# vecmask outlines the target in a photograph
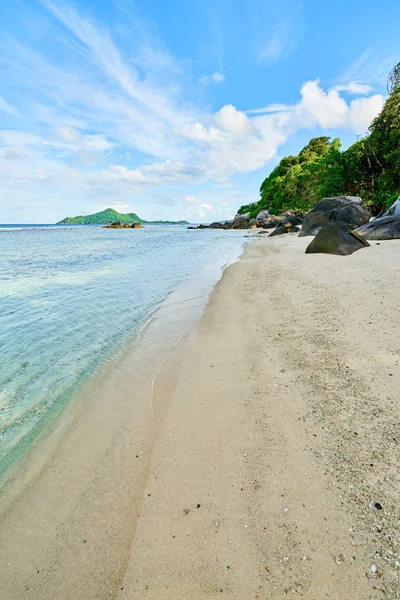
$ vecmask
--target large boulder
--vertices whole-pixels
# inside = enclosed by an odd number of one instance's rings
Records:
[[[354,229],[368,222],[371,216],[369,209],[365,206],[363,206],[361,198],[350,196],[338,196],[336,197],[324,198],[318,202],[312,210],[305,217],[299,237],[303,236],[316,235],[324,224],[331,222],[341,223],[350,229]]]
[[[250,219],[250,212],[243,214],[236,214],[234,218],[234,221],[242,222],[247,221]]]
[[[256,219],[260,221],[265,221],[270,215],[269,211],[267,209],[263,209],[265,210],[262,210],[257,214]]]
[[[299,232],[299,227],[288,222],[288,223],[279,226],[270,233],[268,237],[272,237],[280,235],[287,233],[292,233]]]
[[[379,217],[366,224],[363,225],[354,231],[369,240],[379,240],[400,239],[400,215],[392,214],[394,215]]]
[[[303,219],[301,215],[296,214],[291,211],[287,211],[277,216],[271,215],[263,224],[263,228],[268,229],[280,227],[289,224],[293,226],[301,225],[303,223]]]
[[[288,211],[287,213],[283,213],[282,217],[284,217],[283,220],[282,224],[285,225],[289,224],[292,226],[302,225],[303,221],[304,223],[304,218],[301,216],[292,212]]]
[[[229,229],[233,227],[232,226],[234,222],[233,218],[232,220],[225,221],[224,223],[224,227],[225,229]]]
[[[103,226],[103,228],[114,228],[118,229],[123,228],[123,225],[121,221],[117,221],[107,225]]]
[[[272,229],[281,226],[283,223],[283,217],[281,216],[275,216],[271,215],[268,219],[263,222],[263,228],[266,229]]]
[[[224,229],[224,224],[220,222],[214,222],[209,225],[209,228],[214,229]]]
[[[243,214],[236,214],[232,223],[231,228],[236,229],[246,229],[250,227],[250,212],[249,212],[242,215]]]
[[[370,246],[364,237],[354,231],[349,230],[348,226],[342,223],[328,222],[320,227],[319,231],[306,249],[305,253],[320,253],[340,255],[349,255],[362,248]]]

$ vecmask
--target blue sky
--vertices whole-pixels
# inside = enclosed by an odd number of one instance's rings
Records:
[[[241,204],[257,200],[260,183],[284,154],[297,153],[312,136],[323,135],[339,136],[346,147],[367,131],[370,120],[380,112],[385,97],[387,72],[400,58],[400,44],[397,31],[400,18],[400,3],[390,0],[380,3],[351,0],[328,3],[315,0],[250,1],[226,0],[9,0],[0,4],[0,223],[50,223],[75,214],[89,214],[111,206],[123,212],[135,211],[145,219],[160,218],[206,221],[231,217]]]

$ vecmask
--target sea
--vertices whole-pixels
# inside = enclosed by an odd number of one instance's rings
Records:
[[[83,384],[101,372],[102,366],[146,339],[146,330],[152,322],[152,331],[145,354],[147,361],[160,360],[193,328],[200,318],[210,292],[221,276],[225,267],[238,259],[250,237],[244,231],[189,230],[184,226],[148,226],[142,229],[113,230],[90,226],[0,225],[0,475],[30,448],[47,425],[60,415],[64,409],[77,395]]]

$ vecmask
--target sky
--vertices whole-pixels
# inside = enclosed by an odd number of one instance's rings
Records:
[[[0,223],[54,223],[65,217],[93,213],[111,207],[121,212],[135,212],[145,219],[186,219],[193,222],[231,219],[240,205],[258,200],[260,184],[284,155],[297,154],[310,138],[321,135],[341,138],[344,149],[366,133],[371,120],[380,112],[385,99],[387,74],[400,59],[400,2],[392,0],[381,3],[352,0],[329,2],[316,0],[126,0],[9,0],[0,4]]]

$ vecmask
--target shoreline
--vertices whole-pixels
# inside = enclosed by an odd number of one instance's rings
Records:
[[[73,564],[78,559],[72,578],[63,576],[56,590],[64,589],[65,597],[77,598],[69,595],[68,586],[82,584],[91,571],[101,569],[103,562],[121,559],[121,545],[130,546],[133,515],[140,505],[152,442],[154,425],[153,386],[169,356],[182,345],[201,317],[213,286],[222,278],[225,268],[240,259],[245,243],[227,264],[212,263],[168,294],[135,334],[127,340],[89,376],[70,400],[43,429],[25,454],[12,464],[3,475],[0,498],[0,532],[3,542],[0,552],[0,572],[4,587],[5,598],[26,597],[30,588],[26,583],[32,576],[51,572],[53,561]],[[55,559],[51,545],[74,546],[81,527],[88,535],[97,536],[96,549],[91,551],[90,571],[79,573],[81,555],[60,549],[61,555]],[[98,598],[105,589],[120,579],[121,574],[104,574],[93,588],[91,597]],[[42,581],[43,592],[36,587],[32,597],[39,593],[53,599],[58,591],[45,591],[47,583]],[[90,488],[101,485],[103,477],[106,483],[103,495],[109,494],[109,498],[99,499],[99,493]],[[105,543],[115,535],[114,548],[106,550]],[[92,503],[94,516],[88,514],[87,502]],[[116,508],[109,509],[107,501],[116,502]],[[124,475],[126,467],[131,470],[126,481]],[[123,521],[130,522],[123,533]],[[83,590],[81,598],[89,598]]]
[[[376,547],[390,544],[377,541],[375,518],[379,517],[384,536],[391,535],[393,549],[398,538],[396,498],[395,443],[379,439],[379,430],[395,433],[400,409],[392,404],[400,377],[393,355],[399,359],[395,320],[388,327],[384,316],[396,309],[400,244],[390,241],[348,257],[304,256],[305,239],[286,237],[278,240],[259,238],[245,247],[240,260],[226,269],[211,294],[200,324],[169,357],[155,381],[153,402],[136,397],[135,413],[122,423],[117,418],[126,408],[126,398],[135,394],[128,385],[118,389],[118,370],[101,392],[118,400],[112,407],[106,402],[82,416],[75,406],[80,448],[73,446],[66,430],[62,449],[52,449],[51,461],[3,516],[1,530],[3,545],[1,568],[5,600],[24,598],[87,600],[105,598],[170,600],[180,598],[283,598],[298,595],[310,598],[384,598],[395,598],[396,557],[375,556]],[[76,495],[70,484],[77,472],[85,479],[88,469],[93,475]],[[99,436],[96,427],[109,418],[115,436]],[[373,495],[378,493],[382,511],[375,509]],[[361,469],[368,461],[373,448],[373,468]],[[86,451],[98,448],[91,465]],[[375,309],[373,326],[365,321]]]
[[[394,378],[390,380],[392,400],[387,401],[387,373],[370,373],[378,352],[381,361],[392,360],[381,351],[395,340],[397,329],[380,331],[386,320],[380,297],[369,306],[368,290],[380,280],[393,291],[384,295],[393,310],[397,301],[394,291],[400,259],[400,244],[388,242],[369,254],[358,253],[345,262],[342,257],[319,256],[315,260],[303,254],[308,241],[289,237],[279,240],[254,242],[214,289],[205,314],[183,354],[175,358],[157,382],[160,402],[169,397],[155,440],[147,485],[120,597],[172,600],[178,598],[271,598],[304,597],[309,599],[398,598],[398,510],[393,490],[398,477],[391,467],[396,459],[395,447],[381,439],[381,426],[388,431],[398,428],[399,409],[392,413],[397,386]],[[362,292],[366,300],[353,304],[342,329],[336,324],[333,308],[342,320],[344,307]],[[327,319],[323,313],[313,326],[304,320],[318,308],[321,300],[326,303]],[[369,453],[374,454],[373,472],[382,473],[383,483],[362,469]],[[376,307],[374,328],[361,328],[359,320]],[[374,424],[377,403],[385,423]],[[262,317],[255,323],[255,313],[262,308],[271,314]],[[382,511],[375,508],[376,497],[384,498]],[[353,289],[342,294],[344,284]],[[379,336],[378,346],[370,336]]]
[[[168,293],[138,324],[136,330],[127,337],[122,334],[122,340],[109,350],[93,368],[80,377],[63,396],[53,403],[40,420],[13,446],[0,458],[0,495],[7,485],[8,480],[13,479],[13,472],[37,444],[63,419],[63,415],[71,403],[78,401],[81,394],[85,395],[87,389],[96,384],[96,380],[104,381],[112,370],[118,368],[119,362],[127,359],[128,355],[135,355],[136,344],[148,344],[148,362],[161,364],[179,341],[183,337],[194,327],[199,320],[213,286],[218,282],[227,266],[239,260],[246,242],[242,245],[226,264],[212,263],[201,269],[195,276],[191,276]],[[150,328],[149,339],[145,336]],[[154,331],[157,322],[158,332]]]

